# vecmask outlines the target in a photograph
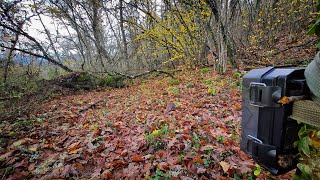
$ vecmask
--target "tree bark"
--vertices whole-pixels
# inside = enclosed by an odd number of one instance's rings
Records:
[[[122,37],[123,45],[123,51],[127,68],[128,71],[130,67],[129,66],[128,50],[126,36],[124,26],[123,7],[124,9],[123,4],[123,0],[120,0],[119,2],[120,20],[120,28]]]

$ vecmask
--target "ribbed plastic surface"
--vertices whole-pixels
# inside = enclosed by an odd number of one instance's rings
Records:
[[[293,106],[293,113],[291,117],[296,120],[307,124],[312,125],[316,127],[320,127],[320,106],[316,103],[313,101],[307,100],[304,100],[300,101],[296,101]]]

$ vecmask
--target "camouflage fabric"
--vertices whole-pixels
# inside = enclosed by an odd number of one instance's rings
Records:
[[[309,64],[305,70],[305,75],[307,83],[308,86],[311,92],[311,95],[312,101],[308,100],[296,101],[293,105],[293,112],[291,118],[304,123],[315,126],[316,127],[320,127],[320,52],[318,52],[313,61]]]
[[[298,122],[302,122],[307,124],[312,125],[316,127],[320,127],[320,106],[316,103],[314,101],[306,100],[300,100],[302,101],[298,101],[294,102],[293,107],[293,112],[291,118],[297,120]]]

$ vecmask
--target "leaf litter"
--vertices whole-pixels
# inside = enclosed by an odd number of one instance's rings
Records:
[[[240,150],[241,95],[240,88],[235,82],[241,80],[232,78],[232,72],[221,75],[211,72],[203,75],[198,69],[181,73],[177,76],[179,84],[172,85],[169,78],[154,78],[138,80],[131,86],[121,89],[102,89],[94,91],[85,91],[73,95],[57,97],[45,103],[40,110],[31,117],[35,119],[43,119],[43,121],[34,123],[31,129],[18,131],[16,136],[6,139],[6,145],[0,149],[0,164],[2,179],[54,179],[65,178],[94,179],[119,179],[123,178],[132,179],[167,179],[228,179],[236,177],[243,179],[258,178],[256,179],[275,178],[263,169],[258,177],[254,177],[255,162]],[[14,124],[6,123],[0,126],[2,133],[9,133],[15,129]],[[101,99],[105,100],[98,105],[80,113],[78,112],[90,103],[99,101]],[[277,177],[283,179],[290,179],[293,172]],[[216,94],[208,93],[208,88],[215,88]]]

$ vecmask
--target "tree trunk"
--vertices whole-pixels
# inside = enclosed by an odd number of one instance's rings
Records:
[[[122,37],[123,45],[123,51],[125,59],[126,67],[128,71],[130,69],[129,64],[128,52],[127,43],[125,31],[124,26],[123,9],[124,8],[123,5],[123,0],[121,0],[119,1],[120,15],[120,28]]]
[[[10,63],[12,61],[14,49],[18,41],[19,37],[19,33],[16,33],[15,36],[15,38],[11,47],[9,51],[9,53],[6,61],[5,66],[3,77],[4,78],[3,83],[6,84],[7,82],[8,75]]]

